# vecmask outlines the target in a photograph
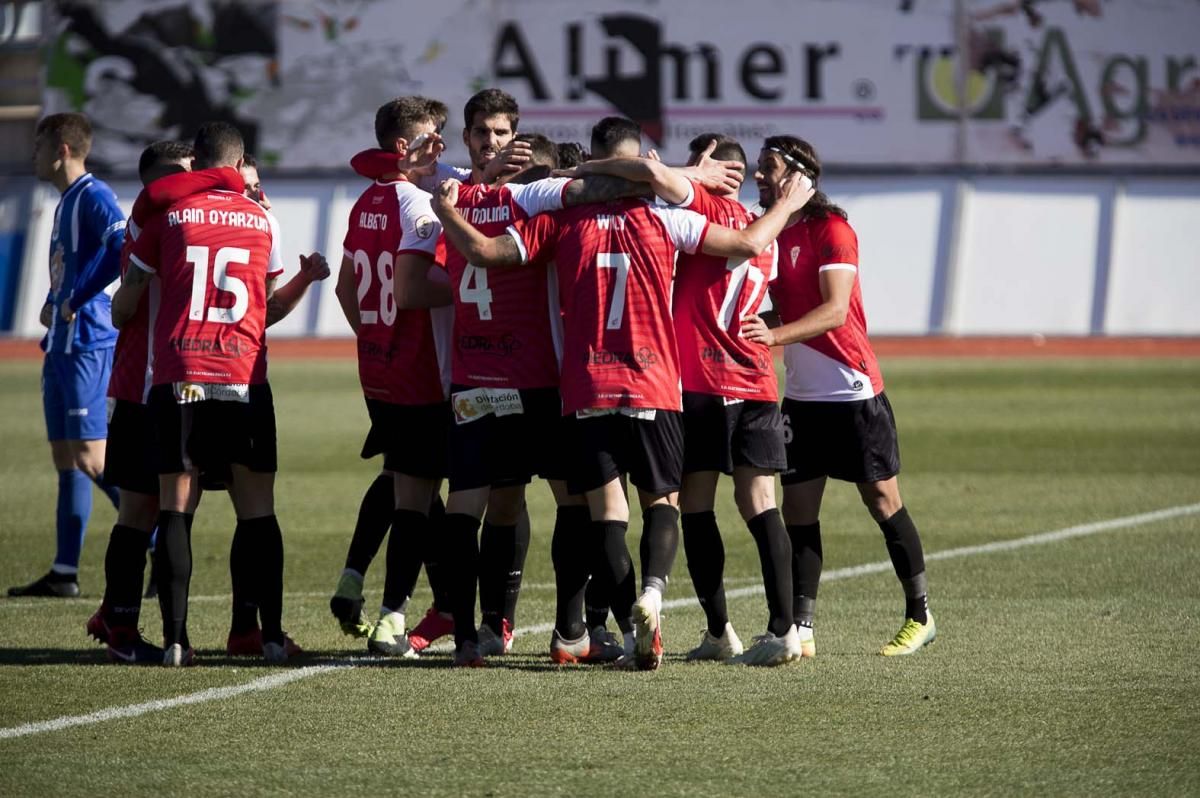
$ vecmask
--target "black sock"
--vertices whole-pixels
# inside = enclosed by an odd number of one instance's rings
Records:
[[[729,619],[723,582],[723,572],[725,561],[725,552],[714,511],[682,514],[681,519],[683,540],[687,565],[697,597],[706,616],[709,634],[720,637]]]
[[[679,542],[679,510],[664,503],[647,508],[643,513],[643,530],[640,548],[642,571],[642,588],[656,588],[661,594],[665,594],[667,581],[675,559]]]
[[[629,522],[619,521],[592,522],[604,540],[605,562],[612,587],[610,595],[610,605],[614,616],[620,628],[624,631],[632,629],[632,607],[637,598],[636,579],[629,550],[625,540]]]
[[[906,508],[902,508],[885,521],[879,523],[896,574],[904,589],[906,600],[906,616],[923,624],[927,622],[927,585],[922,545],[919,534]]]
[[[752,518],[747,522],[749,530],[757,545],[769,612],[768,630],[777,636],[784,636],[794,623],[792,560],[791,542],[778,509],[772,508]]]
[[[247,522],[237,521],[231,545],[229,563],[232,587],[232,605],[231,634],[243,634],[259,627],[257,599],[254,594],[258,592],[255,583],[259,577],[260,563],[256,562],[257,546],[252,533],[247,527]]]
[[[449,561],[453,563],[453,570],[448,576],[452,584],[451,602],[449,608],[454,617],[456,649],[466,642],[477,642],[478,638],[475,623],[476,587],[479,574],[479,555],[477,534],[480,524],[479,520],[470,515],[459,513],[447,513],[444,520],[444,533],[447,538]]]
[[[386,552],[386,572],[382,606],[393,612],[405,613],[419,574],[422,561],[422,554],[430,545],[430,522],[425,514],[411,510],[395,509],[393,515],[393,521]]]
[[[268,515],[239,521],[239,527],[243,529],[247,542],[247,553],[252,559],[252,565],[247,570],[247,600],[256,604],[261,621],[263,642],[283,644],[282,617],[284,561],[284,548],[281,530],[275,515]]]
[[[443,572],[442,563],[447,562],[447,537],[444,532],[445,507],[440,497],[435,495],[430,511],[426,533],[419,542],[422,559],[432,594],[434,607],[440,611],[449,613],[451,604],[449,579],[442,579]]]
[[[590,561],[589,548],[594,551],[586,533],[591,530],[579,528],[580,510],[587,516],[587,508],[577,507],[559,507],[551,543],[551,552],[556,584],[556,616],[555,625],[560,635],[569,640],[577,640],[586,629],[583,625],[584,596],[588,585],[588,573],[595,564]]]
[[[504,596],[507,577],[514,556],[516,527],[495,525],[484,521],[479,539],[479,604],[482,623],[487,624],[495,633],[500,634],[504,608]]]
[[[391,525],[395,505],[394,494],[394,477],[390,474],[380,474],[374,481],[363,496],[360,506],[355,528],[345,562],[345,568],[353,570],[364,576],[377,553]]]
[[[531,523],[526,510],[516,524],[508,571],[505,576],[504,587],[503,618],[507,620],[511,627],[515,626],[515,610],[519,597],[523,576],[524,566],[531,539]]]
[[[559,509],[560,515],[568,512],[582,542],[585,566],[591,575],[585,590],[585,612],[586,624],[589,629],[606,625],[610,610],[611,595],[613,591],[612,576],[606,564],[607,559],[603,526],[592,524],[588,507],[564,507]]]
[[[111,626],[138,628],[146,557],[150,533],[116,523],[112,529],[105,555],[105,587],[103,604],[106,608],[106,622]]]
[[[792,545],[793,611],[795,622],[802,626],[813,627],[815,605],[822,567],[823,555],[820,521],[806,525],[789,525],[787,531]]]
[[[186,626],[192,561],[190,538],[191,514],[167,511],[159,513],[158,532],[155,556],[159,562],[158,573],[158,596],[163,622],[164,647],[179,643],[186,649],[189,645]]]

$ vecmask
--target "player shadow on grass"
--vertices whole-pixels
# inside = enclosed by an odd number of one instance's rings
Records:
[[[0,666],[80,665],[99,664],[109,664],[104,648],[91,649],[71,648],[44,648],[0,648]]]

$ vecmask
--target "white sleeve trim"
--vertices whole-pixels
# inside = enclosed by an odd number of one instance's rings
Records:
[[[817,272],[836,271],[840,271],[838,270],[856,272],[858,269],[857,265],[845,263],[835,263],[820,266]]]
[[[156,274],[156,269],[150,266],[144,262],[134,254],[131,251],[130,256],[130,262],[143,271],[152,274]]]
[[[521,235],[514,226],[509,226],[506,231],[515,241],[521,256],[521,264],[527,263],[529,259],[528,251]]]
[[[101,245],[106,246],[109,237],[114,233],[125,228],[126,224],[125,219],[112,224],[102,233],[101,240]]]
[[[689,209],[694,202],[696,197],[695,184],[690,180],[688,180],[688,192],[685,198],[681,201],[673,204],[660,197],[658,198],[669,207],[677,207],[685,209]]]
[[[543,213],[563,209],[563,187],[570,182],[570,178],[545,178],[528,184],[511,184],[507,186],[514,200],[528,216],[533,216]]]
[[[272,244],[268,264],[267,272],[268,276],[277,275],[286,270],[282,259],[281,248],[281,238],[279,224],[277,218],[269,211],[264,210],[269,226],[271,232]]]
[[[708,221],[705,217],[695,212],[676,206],[665,206],[651,205],[651,210],[660,220],[666,229],[670,239],[677,249],[689,254],[695,253],[698,249]]]

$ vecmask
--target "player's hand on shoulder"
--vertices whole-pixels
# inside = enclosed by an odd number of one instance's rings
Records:
[[[318,252],[314,252],[307,256],[300,254],[300,272],[311,282],[320,281],[329,277],[331,273],[330,268],[326,259],[322,253]]]
[[[532,148],[530,142],[514,139],[504,146],[487,165],[484,170],[485,181],[490,184],[504,175],[513,174],[522,170],[532,157]]]
[[[741,322],[740,334],[743,339],[768,346],[773,346],[776,342],[774,333],[767,325],[763,318],[755,314],[744,317]]]

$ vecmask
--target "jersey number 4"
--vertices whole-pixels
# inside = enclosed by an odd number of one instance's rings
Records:
[[[218,291],[233,294],[235,303],[230,307],[206,307],[210,251],[208,246],[187,246],[186,258],[193,270],[191,298],[189,316],[190,320],[230,324],[238,322],[245,316],[249,302],[248,288],[243,280],[228,274],[228,266],[232,264],[249,265],[250,253],[246,248],[224,247],[218,249],[212,267],[212,283]]]
[[[488,286],[487,270],[467,263],[459,285],[459,297],[461,302],[465,304],[476,304],[479,320],[491,320],[492,316],[491,306],[493,295]]]
[[[394,255],[389,251],[380,252],[373,270],[369,255],[361,249],[354,252],[354,264],[358,280],[357,289],[357,299],[360,310],[360,320],[362,324],[374,324],[380,321],[390,327],[396,319],[397,311],[394,295]],[[378,275],[380,285],[379,289],[378,310],[363,309],[364,301],[371,289],[373,271]]]

